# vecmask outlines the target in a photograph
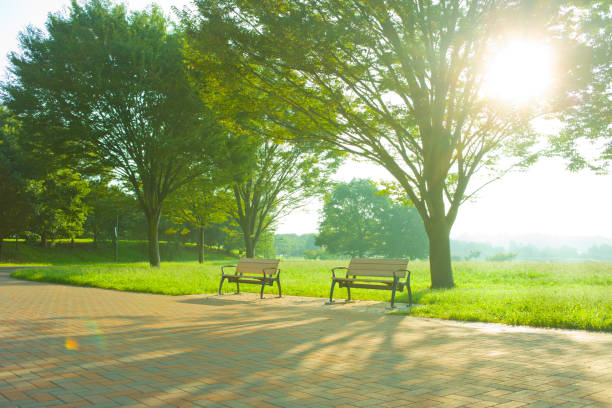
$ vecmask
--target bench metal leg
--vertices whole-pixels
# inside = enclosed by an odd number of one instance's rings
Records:
[[[278,287],[279,293],[279,297],[282,297],[281,285],[280,280],[278,277],[276,280]]]
[[[347,286],[348,298],[347,302],[348,300],[350,303],[351,299],[351,295],[350,286]]]
[[[237,294],[241,293],[240,292],[240,288],[238,280],[236,283],[237,287]]]
[[[265,280],[263,281],[262,282],[260,294],[260,299],[263,299],[263,294],[265,286]]]
[[[410,284],[408,281],[406,284],[408,292],[409,298],[409,306],[412,306],[412,296]]]
[[[392,293],[391,304],[391,308],[394,308],[394,300],[397,287],[398,280],[396,279],[395,279],[393,284]]]
[[[332,284],[330,294],[330,300],[329,298],[330,303],[333,302],[333,296],[334,288],[336,281],[334,280],[332,280]]]
[[[225,279],[226,278],[222,277],[221,280],[219,288],[219,295],[223,294],[222,293],[222,286]]]

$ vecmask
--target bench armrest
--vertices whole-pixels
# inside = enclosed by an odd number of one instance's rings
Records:
[[[225,268],[237,268],[237,265],[226,265],[221,267],[222,271],[222,274],[226,273],[224,271]],[[237,274],[237,269],[236,272]]]
[[[336,270],[340,270],[342,269],[347,270],[347,278],[348,276],[348,267],[335,267],[331,269],[332,273],[332,277],[335,277],[335,272]]]
[[[277,277],[280,273],[280,269],[276,268],[263,268],[264,278],[267,273],[265,272],[268,270],[274,271],[273,272],[268,274],[268,275],[272,276],[276,273]]]
[[[398,272],[404,272],[402,273],[408,272],[407,276],[407,280],[411,279],[410,278],[411,271],[406,269],[402,270],[396,270],[393,272],[394,278],[401,278],[401,276],[399,276],[395,273]]]

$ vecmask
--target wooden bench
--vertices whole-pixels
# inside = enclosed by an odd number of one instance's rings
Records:
[[[336,267],[332,269],[332,282],[330,294],[330,303],[333,302],[333,293],[335,284],[338,283],[340,288],[346,287],[348,292],[348,302],[351,297],[350,288],[364,288],[373,289],[392,290],[391,303],[391,307],[394,307],[395,296],[396,290],[402,291],[406,286],[409,297],[409,304],[412,305],[412,297],[410,283],[410,276],[411,272],[407,269],[408,260],[398,259],[370,259],[352,258],[348,267]],[[346,276],[342,277],[336,276],[337,270],[346,270]],[[406,277],[405,281],[399,280]]]
[[[261,286],[260,298],[263,298],[263,292],[266,285],[271,286],[276,282],[279,290],[279,296],[281,298],[280,269],[278,269],[279,259],[263,259],[241,258],[237,265],[230,265],[222,266],[222,273],[219,291],[221,296],[223,283],[226,278],[228,282],[235,282],[237,286],[237,293],[240,293],[240,283],[257,284]],[[236,268],[233,274],[229,273],[225,273],[225,268]]]

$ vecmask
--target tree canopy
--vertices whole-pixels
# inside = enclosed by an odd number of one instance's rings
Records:
[[[562,116],[564,127],[560,134],[552,137],[553,146],[557,152],[569,159],[569,169],[578,170],[587,167],[599,171],[606,171],[612,159],[612,89],[610,85],[612,81],[612,0],[599,0],[587,2],[578,2],[568,13],[566,20],[566,29],[569,35],[577,37],[586,50],[580,64],[582,68],[573,72],[574,79],[580,86],[572,90],[570,98],[574,102]],[[592,148],[586,149],[592,151],[585,154],[585,142],[590,142]]]
[[[4,239],[10,235],[24,231],[30,224],[33,215],[28,188],[29,173],[27,155],[20,145],[18,140],[21,130],[21,124],[8,110],[0,105],[0,257],[3,238]]]
[[[201,179],[196,179],[193,183],[184,186],[178,190],[170,197],[166,211],[172,222],[178,225],[185,224],[190,224],[193,228],[197,229],[198,239],[198,262],[203,264],[204,260],[205,229],[212,223],[219,224],[227,220],[228,216],[227,214],[232,202],[232,198],[229,192],[224,188],[219,188],[214,184]]]
[[[233,194],[234,202],[229,214],[241,228],[245,243],[247,257],[253,257],[258,242],[264,233],[270,230],[279,219],[288,212],[303,205],[308,198],[323,194],[330,184],[330,178],[339,164],[339,157],[332,152],[326,152],[315,146],[283,143],[264,136],[261,140],[255,153],[256,161],[249,170],[244,182],[234,184],[231,188]]]
[[[92,0],[83,5],[73,1],[68,12],[49,15],[45,31],[31,27],[20,35],[21,52],[10,54],[10,79],[4,86],[5,97],[10,108],[21,117],[35,122],[46,131],[40,138],[54,150],[67,149],[82,161],[97,161],[110,168],[117,179],[130,189],[137,199],[147,218],[149,243],[149,261],[152,266],[159,266],[158,227],[164,200],[173,192],[197,176],[229,161],[228,145],[232,144],[231,136],[221,129],[187,79],[184,68],[180,34],[172,30],[169,21],[156,6],[141,12],[128,12],[125,7],[103,0]]]
[[[30,181],[29,189],[32,193],[32,204],[35,216],[32,229],[42,237],[41,244],[46,247],[47,240],[62,237],[74,238],[82,232],[88,209],[84,204],[84,200],[90,190],[87,182],[83,180],[79,174],[68,169],[62,169],[47,174],[44,178]]]
[[[296,139],[324,140],[339,150],[364,157],[386,168],[394,178],[406,201],[410,201],[420,214],[429,238],[432,287],[450,287],[454,285],[451,266],[449,235],[461,204],[482,186],[469,187],[473,175],[493,172],[487,182],[513,166],[530,164],[535,157],[529,149],[535,141],[529,121],[549,108],[543,101],[526,107],[510,106],[490,100],[482,92],[486,61],[511,31],[523,31],[533,35],[543,35],[556,13],[556,2],[506,1],[501,0],[458,2],[324,0],[320,1],[196,0],[197,12],[181,14],[187,37],[188,61],[192,70],[207,72],[216,69],[215,83],[222,97],[243,108],[266,106],[268,120],[292,130]],[[494,167],[502,154],[507,157],[504,168]]]

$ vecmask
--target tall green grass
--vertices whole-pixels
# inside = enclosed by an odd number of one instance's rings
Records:
[[[457,287],[449,290],[430,290],[428,262],[414,262],[409,265],[412,272],[413,299],[418,305],[408,311],[409,315],[471,321],[497,322],[515,325],[612,331],[612,263],[566,263],[460,262],[454,263],[454,274]],[[161,268],[151,269],[146,263],[124,264],[105,264],[82,266],[65,266],[19,270],[12,275],[17,278],[123,290],[174,295],[212,293],[218,291],[220,266],[235,261],[217,260],[200,265],[196,263],[163,263]],[[331,267],[347,265],[348,261],[292,261],[280,261],[283,294],[300,296],[329,297]],[[390,300],[390,292],[364,289],[353,289],[352,294],[353,299],[386,301]],[[260,289],[254,285],[242,285],[240,290],[254,292]],[[346,290],[336,288],[335,298],[346,297]],[[235,285],[225,282],[224,292],[235,291]],[[408,302],[408,297],[406,291],[398,296],[398,302]],[[276,294],[277,286],[265,288],[265,293]]]

